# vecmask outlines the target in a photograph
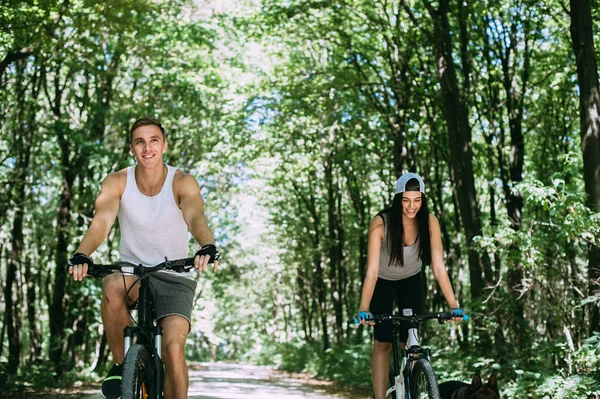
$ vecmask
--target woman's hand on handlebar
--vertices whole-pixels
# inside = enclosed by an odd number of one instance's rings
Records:
[[[82,253],[75,253],[68,261],[67,268],[67,272],[73,276],[73,281],[82,281],[84,277],[88,276],[88,267],[92,267],[94,263],[90,257]]]
[[[468,320],[468,317],[463,310],[457,307],[458,308],[451,308],[449,312],[453,313],[453,318],[447,321],[452,322],[460,322],[464,320]]]
[[[194,267],[201,273],[211,262],[214,266],[214,271],[218,271],[218,261],[221,255],[214,244],[209,244],[204,246],[196,252],[194,259]]]
[[[357,320],[359,322],[357,323],[368,325],[375,325],[374,318],[371,312],[365,311],[359,311],[356,317],[355,318],[355,324]]]

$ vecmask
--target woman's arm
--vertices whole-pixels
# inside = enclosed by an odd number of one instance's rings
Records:
[[[384,223],[381,216],[375,216],[370,223],[368,238],[367,266],[367,270],[362,290],[359,311],[368,311],[378,277],[379,273],[380,253],[383,237],[384,239]]]
[[[433,272],[437,282],[447,303],[450,308],[459,308],[458,303],[455,297],[445,266],[443,256],[443,247],[441,237],[441,231],[438,219],[433,215],[430,214],[429,222],[430,226],[431,258]]]

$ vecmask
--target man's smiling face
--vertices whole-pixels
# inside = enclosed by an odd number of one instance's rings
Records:
[[[132,132],[131,153],[136,159],[139,165],[149,168],[158,166],[162,166],[163,162],[162,156],[165,152],[167,148],[167,144],[160,128],[154,125],[145,125],[137,128]]]

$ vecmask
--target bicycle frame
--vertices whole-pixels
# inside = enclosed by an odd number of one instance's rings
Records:
[[[128,354],[131,348],[143,347],[149,358],[147,379],[151,381],[147,391],[143,391],[145,395],[151,393],[148,399],[163,399],[163,393],[164,367],[162,359],[162,326],[154,324],[152,303],[148,278],[151,273],[165,269],[181,272],[192,270],[195,258],[187,258],[170,261],[166,260],[161,264],[151,267],[121,263],[112,265],[92,265],[88,270],[89,275],[102,278],[111,273],[117,272],[137,275],[140,285],[138,293],[137,320],[137,325],[124,327],[124,346],[125,358],[124,365],[127,364]]]
[[[392,348],[394,371],[398,370],[398,373],[394,377],[394,385],[389,388],[386,392],[386,397],[396,391],[396,398],[400,399],[404,399],[407,391],[405,386],[409,386],[408,381],[405,385],[405,373],[404,371],[408,362],[406,349],[402,349],[402,359],[401,364],[398,354],[398,342],[397,335],[399,331],[399,326],[395,325],[393,328],[393,335]],[[410,348],[418,344],[418,334],[417,329],[411,327],[409,330],[408,339],[406,345]],[[403,313],[405,316],[408,310],[412,315],[412,310],[404,308]]]
[[[413,321],[410,324],[406,346],[402,351],[402,357],[401,362],[398,355],[398,340],[397,335],[400,330],[400,325],[393,325],[393,334],[394,338],[392,342],[393,361],[394,369],[400,371],[394,377],[394,385],[389,388],[386,392],[386,397],[396,391],[396,399],[411,399],[410,389],[411,383],[411,377],[412,363],[419,359],[423,355],[429,362],[430,358],[430,352],[429,348],[422,348],[420,345],[418,331],[418,323]],[[413,316],[412,309],[403,309],[403,316]]]
[[[150,296],[149,280],[143,277],[140,280],[140,285],[138,299],[137,315],[138,322],[138,326],[127,326],[124,330],[124,352],[126,356],[132,344],[134,336],[137,342],[145,347],[151,355],[153,364],[152,377],[153,385],[152,390],[155,394],[155,398],[162,399],[163,395],[163,391],[164,369],[162,359],[162,327],[159,325],[154,325],[152,314],[152,302]]]
[[[394,380],[391,388],[386,391],[386,397],[395,391],[397,399],[411,399],[412,391],[425,387],[429,398],[439,398],[439,391],[433,369],[430,362],[430,349],[419,345],[418,327],[422,321],[437,319],[440,324],[458,318],[466,321],[470,318],[460,309],[456,308],[446,312],[413,315],[412,309],[403,309],[403,315],[399,316],[391,314],[372,315],[368,318],[355,318],[353,323],[358,324],[364,321],[378,323],[391,322],[393,335],[392,345],[393,353]],[[402,351],[402,362],[398,358],[398,334],[401,328],[397,321],[409,323],[407,345]]]

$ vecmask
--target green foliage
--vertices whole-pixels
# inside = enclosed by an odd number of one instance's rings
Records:
[[[494,348],[491,353],[487,352],[487,356],[483,357],[477,348],[464,350],[448,347],[433,352],[433,363],[436,376],[439,382],[454,380],[469,382],[473,374],[477,371],[485,381],[492,373],[496,374],[501,392],[502,397],[519,398],[523,396],[542,399],[551,397],[570,398],[595,397],[600,389],[597,367],[600,356],[592,350],[597,343],[598,334],[594,334],[595,339],[587,340],[585,345],[579,350],[572,352],[567,345],[545,345],[537,346],[532,357],[528,354],[522,353],[515,353],[510,355],[510,362],[506,362],[507,355],[501,356],[502,348]],[[556,368],[557,362],[566,358],[571,359],[571,366],[576,372],[570,373],[564,369]],[[548,359],[553,359],[549,365]]]
[[[273,358],[277,367],[285,371],[292,372],[301,372],[306,370],[312,359],[310,355],[318,352],[316,345],[309,345],[303,340],[296,340],[298,341],[282,344],[277,349],[278,357]]]
[[[345,385],[366,387],[370,385],[371,380],[369,368],[370,360],[370,345],[361,344],[357,345],[345,344],[336,345],[322,352],[317,344],[309,344],[302,340],[297,340],[277,346],[276,353],[267,353],[268,364],[273,364],[284,371],[293,372],[307,372],[318,377],[337,381]]]
[[[480,237],[465,237],[456,196],[459,177],[450,172],[450,146],[434,46],[434,27],[424,2],[374,2],[365,0],[226,2],[195,3],[187,0],[111,1],[81,0],[65,3],[49,0],[28,2],[10,1],[0,4],[0,58],[10,61],[0,73],[0,234],[0,272],[4,283],[13,248],[22,268],[39,265],[15,284],[22,344],[18,375],[9,375],[7,367],[8,340],[4,339],[0,377],[20,389],[19,378],[50,386],[56,383],[48,357],[50,342],[48,305],[53,301],[61,254],[56,237],[61,233],[72,252],[88,227],[101,181],[107,173],[129,166],[127,129],[132,120],[143,115],[159,117],[167,127],[168,150],[166,161],[199,177],[208,217],[224,256],[219,273],[201,275],[187,355],[198,360],[238,360],[274,365],[288,371],[305,371],[353,385],[368,386],[370,341],[345,325],[357,310],[366,266],[366,242],[370,218],[390,203],[397,174],[408,169],[424,175],[430,207],[442,223],[446,264],[459,300],[476,321],[460,332],[446,330],[431,339],[438,379],[469,380],[474,371],[498,372],[505,397],[581,397],[599,391],[598,334],[589,337],[589,310],[600,298],[590,289],[588,247],[600,244],[600,214],[590,211],[584,191],[575,64],[566,10],[561,2],[450,2],[448,25],[455,40],[450,44],[461,90],[457,95],[468,109],[477,203],[485,230]],[[63,363],[77,370],[61,378],[68,384],[103,353],[98,353],[100,282],[66,283]],[[493,258],[483,298],[470,298],[468,246]],[[517,143],[512,129],[520,112],[524,157],[523,171],[511,170]],[[119,231],[114,229],[94,259],[116,260]],[[436,282],[427,272],[427,308],[446,307]],[[513,195],[523,196],[518,229],[508,217],[508,200]],[[23,210],[23,239],[13,232],[19,211]],[[65,206],[70,219],[66,227],[58,217],[59,206]],[[523,325],[515,325],[515,312],[523,311]],[[36,346],[40,351],[25,357],[25,348]],[[26,294],[36,294],[30,310]],[[69,193],[62,192],[70,178]],[[516,272],[520,282],[509,281]]]
[[[326,378],[339,381],[345,385],[352,386],[352,385],[363,386],[369,384],[371,380],[370,373],[370,344],[366,349],[364,345],[343,345],[337,345],[325,351],[324,356],[318,357],[308,364],[308,369],[316,375]]]
[[[53,371],[54,365],[48,361],[39,361],[20,368],[18,374],[9,374],[6,370],[6,363],[0,363],[0,380],[6,381],[0,388],[0,394],[14,394],[26,392],[46,390],[50,388],[71,387],[77,382],[86,381],[94,381],[98,380],[98,375],[87,375],[76,369],[71,370],[59,379]]]
[[[509,397],[518,397],[525,394],[529,397],[542,399],[551,397],[556,398],[572,399],[588,397],[594,397],[600,394],[598,380],[588,377],[590,376],[575,375],[567,376],[560,374],[545,376],[539,373],[528,372],[519,369],[519,376],[516,382],[502,391]]]

